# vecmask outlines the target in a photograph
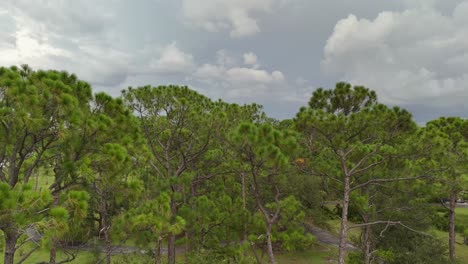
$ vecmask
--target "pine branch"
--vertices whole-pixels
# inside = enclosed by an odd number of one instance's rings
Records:
[[[365,186],[373,184],[391,182],[409,180],[413,180],[425,178],[428,178],[428,176],[424,175],[420,175],[422,176],[411,177],[407,177],[388,179],[373,179],[363,183],[355,186],[351,188],[351,191],[358,189]]]
[[[413,232],[423,235],[427,236],[432,237],[432,236],[428,234],[421,231],[416,230],[404,224],[400,221],[392,221],[389,220],[385,221],[376,221],[368,223],[358,224],[352,225],[347,228],[347,230],[355,228],[359,228],[367,226],[375,225],[380,224],[386,224],[386,227],[381,231],[380,235],[383,236],[383,232],[385,232],[389,226],[399,225]]]

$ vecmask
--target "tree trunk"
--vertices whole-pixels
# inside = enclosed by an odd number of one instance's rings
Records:
[[[109,234],[109,227],[106,227],[106,229],[104,233],[105,237],[106,251],[106,262],[107,264],[111,264],[111,244]]]
[[[242,197],[243,209],[246,210],[246,197],[245,178],[245,174],[243,171],[240,175],[241,181],[241,189]],[[244,221],[243,226],[242,242],[248,241],[247,240],[247,221]]]
[[[98,223],[97,236],[100,241],[102,238],[102,234],[101,230],[103,230],[103,224],[102,213],[100,212],[98,212],[98,216],[100,217],[96,218],[96,220]]]
[[[362,239],[363,237],[362,245],[364,246],[363,250],[364,258],[364,264],[371,264],[371,259],[372,252],[371,254],[372,249],[371,230],[371,226],[369,225],[365,225],[362,234]],[[364,224],[368,224],[369,223],[370,215],[365,212],[364,211],[361,215]],[[366,195],[364,196],[370,197],[368,188],[361,188],[361,195]],[[370,207],[369,203],[369,201],[366,205]]]
[[[338,263],[341,264],[345,264],[345,260],[347,251],[347,243],[348,221],[348,211],[350,199],[350,177],[349,175],[345,175],[344,180],[344,184],[343,203],[342,207],[341,226],[340,234],[339,251]]]
[[[17,239],[18,239],[20,235],[17,231],[10,230],[6,229],[8,230],[3,230],[5,235],[5,247],[4,260],[4,264],[13,264],[14,262],[14,255],[15,255]],[[9,227],[12,229],[15,227]]]
[[[54,264],[56,263],[57,245],[57,241],[54,239],[52,239],[51,244],[50,255],[49,262],[50,264]],[[59,204],[60,191],[59,193],[58,191],[53,193],[54,200],[53,204],[56,206],[60,205]]]
[[[366,226],[365,225],[363,234],[364,254],[364,264],[371,264],[371,250],[370,231],[371,230],[370,226]],[[366,219],[365,223],[369,223],[368,222],[367,216]]]
[[[173,233],[169,233],[168,236],[168,264],[175,264],[175,236]]]
[[[168,236],[168,264],[175,264],[176,256],[175,244],[176,240],[175,238],[175,234],[171,233],[169,233]],[[175,217],[177,212],[176,204],[174,198],[175,197],[171,197],[171,211],[172,217]]]
[[[161,264],[161,237],[158,237],[158,240],[156,244],[155,253],[155,264]]]
[[[263,264],[260,257],[257,252],[257,250],[254,243],[252,243],[251,246],[253,253],[257,262],[257,264]]]
[[[107,206],[106,202],[104,202],[103,206],[102,223],[104,236],[106,255],[106,263],[109,264],[111,263],[111,246],[112,248],[111,241],[109,232],[110,228],[110,224],[107,217]]]
[[[189,231],[186,231],[185,234],[186,243],[185,246],[185,252],[190,252],[192,251],[192,247],[191,238],[192,237]],[[189,261],[188,254],[185,254],[185,263],[189,263]]]
[[[55,264],[56,262],[56,256],[57,252],[56,241],[53,239],[52,238],[50,253],[49,263],[51,264]]]
[[[272,241],[271,236],[272,223],[267,223],[267,230],[266,234],[267,238],[267,251],[269,259],[271,264],[276,264],[275,257],[274,257]]]
[[[190,229],[189,229],[185,231],[185,237],[186,241],[185,246],[185,252],[188,253],[184,255],[184,261],[185,263],[189,263],[189,259],[188,252],[191,252],[193,248],[192,238],[193,236]],[[196,195],[195,187],[193,183],[193,181],[191,185],[191,190],[190,197],[195,197]],[[189,204],[187,197],[184,194],[184,204]],[[191,206],[191,210],[195,210],[194,209],[192,205],[189,206]]]
[[[449,254],[451,261],[455,261],[455,211],[457,194],[456,192],[452,192],[450,196],[449,213]]]

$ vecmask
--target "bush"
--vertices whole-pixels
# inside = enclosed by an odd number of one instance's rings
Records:
[[[392,259],[385,262],[391,264],[414,264],[437,263],[439,264],[448,263],[447,254],[448,249],[445,242],[432,237],[411,232],[402,228],[398,228],[392,227],[385,234],[385,238],[378,245],[378,249],[381,250],[391,252],[392,256]]]
[[[438,213],[434,213],[431,217],[431,222],[434,227],[439,230],[447,232],[448,230],[448,212],[442,213],[436,212]]]
[[[456,224],[455,227],[455,232],[462,234],[464,234],[466,229],[466,226],[463,224]]]

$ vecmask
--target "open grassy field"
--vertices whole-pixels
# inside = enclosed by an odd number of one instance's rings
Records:
[[[463,224],[468,227],[468,208],[456,208],[456,222],[459,223]]]

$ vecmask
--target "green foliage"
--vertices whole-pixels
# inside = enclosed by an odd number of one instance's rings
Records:
[[[205,195],[194,197],[188,206],[182,207],[180,213],[189,224],[187,229],[193,241],[190,241],[194,249],[204,248],[214,250],[224,250],[222,249],[230,246],[224,245],[223,241],[228,241],[239,236],[242,231],[244,221],[248,219],[248,213],[242,207],[242,201],[239,199],[233,200],[225,193],[219,196],[210,198]]]
[[[417,129],[411,115],[408,111],[395,107],[391,108],[377,102],[377,98],[375,92],[360,86],[354,87],[345,83],[338,83],[334,89],[330,90],[317,89],[313,94],[308,107],[301,108],[295,119],[295,128],[302,133],[300,140],[306,147],[305,155],[309,159],[306,167],[311,175],[321,177],[323,185],[327,186],[327,195],[341,200],[341,206],[336,211],[341,214],[341,222],[344,229],[340,238],[341,242],[347,240],[348,229],[344,227],[349,220],[358,223],[368,223],[381,220],[383,210],[389,210],[393,204],[384,203],[385,199],[390,199],[394,195],[383,187],[400,178],[410,178],[418,175],[410,169],[410,158],[415,152],[407,146]],[[367,252],[374,251],[377,238],[363,237],[361,239],[363,251],[366,244],[373,248]],[[340,247],[340,258],[344,257],[345,247]],[[365,255],[364,250],[361,254],[353,255],[354,260]],[[393,218],[382,218],[386,220]]]
[[[433,226],[439,230],[444,231],[448,231],[448,212],[443,212],[445,213],[436,213],[431,216],[432,224]]]
[[[304,222],[318,224],[336,216],[323,202],[340,200],[343,196],[343,179],[349,176],[351,186],[348,218],[356,224],[388,219],[401,222],[419,232],[411,232],[401,226],[373,225],[368,229],[373,261],[385,263],[447,263],[446,248],[439,240],[422,234],[431,228],[447,231],[447,214],[430,206],[427,202],[447,198],[451,192],[466,196],[468,177],[468,122],[460,118],[442,118],[429,122],[426,127],[418,129],[408,111],[378,103],[376,93],[364,87],[339,82],[333,90],[316,89],[307,107],[301,109],[295,119],[278,121],[266,116],[259,104],[241,105],[212,100],[184,86],[166,86],[127,88],[118,99],[104,93],[93,94],[89,84],[66,72],[33,70],[26,65],[20,67],[0,68],[0,226],[3,245],[17,247],[28,238],[24,230],[37,233],[44,251],[52,248],[60,250],[60,244],[95,241],[97,256],[102,259],[101,247],[125,243],[147,249],[148,255],[111,256],[116,263],[149,263],[168,238],[177,237],[178,245],[188,248],[186,263],[254,263],[251,248],[264,249],[268,239],[273,243],[272,249],[294,253],[309,249],[316,239],[304,229]],[[468,237],[466,221],[463,216],[457,219],[455,230],[460,236]],[[429,182],[425,180],[379,182],[417,175],[431,176]],[[364,251],[349,253],[348,263],[362,263]],[[365,238],[361,235],[352,240],[362,246]],[[26,248],[22,248],[18,255],[25,256]]]
[[[444,243],[437,239],[432,237],[409,233],[402,229],[398,230],[391,230],[385,235],[385,239],[381,248],[387,248],[387,250],[391,252],[391,259],[387,260],[390,263],[403,263],[407,264],[414,263],[421,263],[419,264],[428,263],[449,263],[447,256],[447,247]],[[388,249],[387,245],[392,245]]]
[[[0,182],[0,224],[15,222],[18,227],[24,227],[31,223],[39,221],[45,216],[41,213],[46,205],[50,203],[52,199],[49,191],[36,191],[32,189],[30,184],[16,184],[13,189],[6,183]]]
[[[241,123],[233,134],[233,140],[238,143],[241,150],[241,155],[245,159],[254,158],[258,162],[264,162],[266,167],[281,169],[289,167],[290,162],[288,154],[294,151],[297,146],[297,141],[294,133],[290,131],[281,131],[274,128],[268,124]]]
[[[193,264],[197,264],[201,263],[208,264],[248,264],[252,264],[257,263],[253,257],[249,256],[245,256],[238,253],[233,256],[232,254],[227,254],[224,252],[219,252],[208,250],[200,250],[202,251],[197,251],[189,253],[186,257],[188,261],[185,263]]]
[[[146,247],[150,242],[158,242],[164,238],[170,233],[178,234],[182,232],[187,222],[180,216],[172,217],[170,205],[170,197],[168,193],[163,193],[156,199],[148,201],[137,207],[129,209],[126,213],[117,218],[113,227],[116,235],[116,239],[127,238],[129,234],[134,235],[138,245]]]
[[[292,195],[281,200],[281,215],[279,221],[273,226],[272,233],[272,240],[278,248],[290,252],[307,250],[316,239],[310,234],[306,233],[303,224],[305,220],[305,215],[301,205]],[[253,221],[253,228],[250,232],[249,240],[254,243],[259,244],[266,243],[266,238],[263,234],[266,227],[265,222],[261,213],[255,213]],[[266,205],[270,210],[274,210],[276,206],[275,202]]]
[[[305,219],[305,214],[299,201],[294,196],[288,196],[280,202],[282,210],[280,219],[273,232],[274,241],[278,242],[284,250],[289,251],[289,252],[308,249],[315,240],[315,239],[311,234],[307,234],[303,226]],[[274,207],[276,205],[272,204],[270,206]]]
[[[318,88],[313,94],[309,102],[309,108],[335,114],[342,114],[346,116],[361,111],[364,107],[369,107],[375,104],[377,100],[377,96],[375,92],[368,89],[362,86],[356,86],[352,87],[349,83],[339,82],[333,90],[325,90],[322,88]]]
[[[441,118],[429,122],[425,128],[420,131],[420,145],[427,150],[425,156],[419,161],[419,165],[431,173],[438,188],[434,190],[439,197],[443,196],[448,197],[451,192],[460,192],[468,188],[468,176],[467,172],[468,168],[468,121],[460,118]]]

